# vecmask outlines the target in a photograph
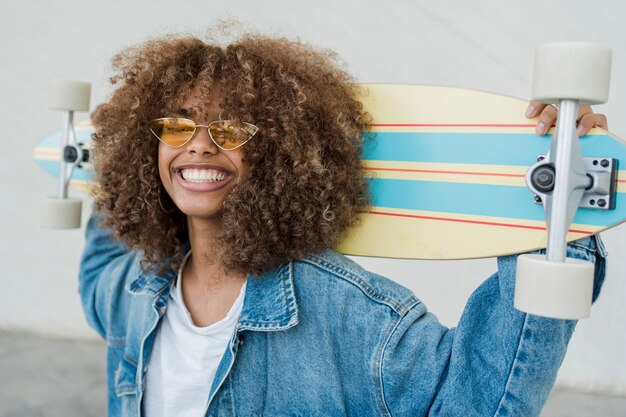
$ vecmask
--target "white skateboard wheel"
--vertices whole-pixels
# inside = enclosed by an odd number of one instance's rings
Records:
[[[43,227],[59,229],[81,228],[81,221],[82,201],[79,199],[70,198],[66,199],[61,199],[54,197],[47,197],[44,201],[42,206],[41,221]]]
[[[89,111],[90,91],[91,87],[89,83],[56,79],[54,79],[50,82],[49,89],[49,107],[54,109],[74,111]]]
[[[594,264],[590,262],[572,258],[566,258],[566,263],[547,261],[544,255],[534,255],[527,254],[518,256],[514,306],[517,309],[524,312],[541,316],[562,319],[577,319],[589,317],[592,299],[594,276]]]
[[[554,43],[540,46],[536,48],[532,90],[532,98],[540,102],[556,104],[562,99],[577,100],[584,104],[598,104],[606,102],[608,98],[611,68],[612,52],[610,48],[588,43]]]

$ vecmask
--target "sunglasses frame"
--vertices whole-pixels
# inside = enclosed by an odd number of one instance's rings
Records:
[[[255,136],[259,129],[256,125],[245,122],[238,122],[254,128],[254,132],[250,137],[240,144],[231,148],[225,148],[217,143],[217,142],[211,133],[210,128],[214,123],[220,123],[233,121],[229,119],[225,120],[217,120],[213,121],[207,125],[200,125],[191,119],[180,117],[163,117],[152,120],[150,123],[165,120],[183,120],[188,121],[194,124],[194,131],[191,133],[190,137],[181,144],[177,146],[171,145],[162,140],[160,136],[149,126],[149,129],[154,136],[162,143],[172,148],[179,148],[185,146],[189,141],[195,137],[198,131],[198,128],[207,128],[208,135],[212,142],[219,148],[225,151],[231,151],[239,148],[249,141]]]

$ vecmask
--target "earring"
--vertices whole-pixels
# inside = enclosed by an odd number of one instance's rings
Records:
[[[164,213],[169,214],[171,214],[172,210],[167,210],[165,209],[161,199],[161,187],[159,187],[158,190],[158,200],[160,207]]]

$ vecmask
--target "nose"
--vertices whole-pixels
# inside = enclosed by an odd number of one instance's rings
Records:
[[[209,154],[215,154],[220,151],[217,146],[213,141],[209,135],[207,127],[203,126],[198,126],[194,135],[187,145],[187,151],[191,153],[195,153],[200,155]]]

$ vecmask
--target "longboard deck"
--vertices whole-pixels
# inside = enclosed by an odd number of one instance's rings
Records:
[[[62,152],[61,145],[63,132],[59,131],[42,139],[40,143],[33,149],[33,157],[36,163],[46,172],[55,178],[58,177],[60,161],[62,157]],[[81,191],[88,193],[90,188],[90,183],[93,173],[89,168],[92,166],[88,163],[85,168],[77,168],[73,170],[72,176],[70,182],[70,186]],[[91,135],[93,132],[93,127],[89,121],[84,121],[74,125],[77,143],[91,144]]]
[[[535,135],[535,121],[524,118],[527,101],[479,91],[435,86],[363,84],[362,102],[374,119],[372,130],[366,134],[363,162],[372,198],[372,207],[362,215],[360,225],[352,230],[338,248],[343,254],[416,259],[466,259],[497,256],[545,248],[547,237],[543,206],[534,203],[532,193],[525,184],[525,172],[536,162],[537,156],[547,153],[553,131],[543,137]],[[568,241],[583,238],[626,221],[626,171],[619,171],[617,179],[617,198],[614,211],[579,209],[568,234]],[[580,140],[583,156],[614,158],[626,162],[626,142],[600,129],[594,129]],[[56,175],[60,134],[45,139],[34,151],[35,159],[51,174]],[[75,169],[74,185],[85,188],[90,172]],[[76,134],[88,139],[90,128],[84,125]]]

